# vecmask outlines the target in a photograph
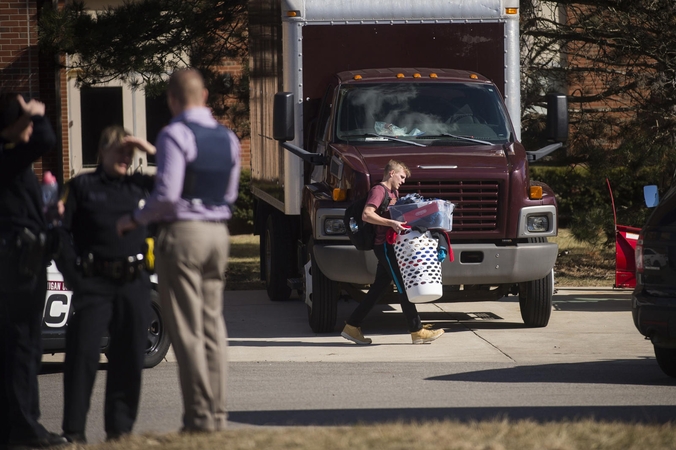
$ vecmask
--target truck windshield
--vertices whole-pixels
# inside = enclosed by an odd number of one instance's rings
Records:
[[[509,141],[511,129],[499,94],[494,85],[434,82],[430,83],[383,83],[343,85],[340,89],[336,119],[336,137],[338,141],[384,142],[388,135],[433,145],[435,141],[456,145],[499,144]]]

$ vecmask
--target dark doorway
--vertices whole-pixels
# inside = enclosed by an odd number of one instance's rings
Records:
[[[82,161],[83,167],[92,167],[97,165],[98,159],[98,144],[101,133],[105,127],[112,125],[118,125],[123,126],[123,116],[122,87],[83,87],[80,92],[81,97],[82,139]]]
[[[155,145],[156,143],[157,137],[162,128],[170,122],[172,116],[167,104],[166,92],[154,97],[146,96],[145,102],[146,110],[146,136],[148,141]],[[149,165],[155,165],[156,163],[155,155],[147,155],[147,160]]]

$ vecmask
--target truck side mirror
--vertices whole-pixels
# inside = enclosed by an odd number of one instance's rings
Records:
[[[651,208],[656,207],[659,202],[659,196],[658,189],[656,185],[648,185],[644,187],[644,199],[647,207]]]
[[[567,142],[569,129],[568,108],[567,97],[565,94],[555,93],[549,93],[547,96],[547,139],[557,142]]]
[[[279,92],[275,94],[273,104],[273,138],[278,141],[293,141],[295,136],[294,109],[294,94],[290,92]]]

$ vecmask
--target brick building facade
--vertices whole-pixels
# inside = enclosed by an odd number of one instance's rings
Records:
[[[80,90],[75,84],[74,76],[62,67],[66,56],[49,54],[40,51],[38,44],[38,22],[41,9],[48,3],[61,7],[67,0],[2,0],[0,4],[0,89],[20,93],[26,97],[39,99],[45,103],[47,114],[57,135],[58,146],[34,164],[34,170],[39,179],[45,170],[51,170],[62,183],[84,170],[91,170],[95,163],[95,143],[98,138],[98,131],[104,126],[107,119],[120,124],[136,135],[152,140],[161,127],[168,119],[168,111],[163,102],[146,98],[142,90],[133,90],[122,83],[110,83],[104,86]],[[242,141],[242,166],[247,169],[250,164],[248,138]],[[235,75],[241,73],[242,67],[234,62],[223,65],[222,71]],[[154,170],[152,161],[146,161],[144,156],[137,165],[150,172]],[[105,2],[91,0],[85,3],[97,7],[116,2],[111,0]],[[114,121],[110,115],[111,109],[118,113]],[[97,102],[103,97],[109,102]]]

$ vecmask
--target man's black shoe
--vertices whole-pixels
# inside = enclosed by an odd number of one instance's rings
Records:
[[[64,432],[62,436],[70,443],[81,444],[85,444],[88,442],[84,433],[76,432]]]
[[[55,448],[66,445],[68,442],[65,438],[55,433],[50,433],[45,436],[29,438],[17,440],[10,439],[8,448],[13,449],[21,449],[25,448],[32,449],[36,449]]]

